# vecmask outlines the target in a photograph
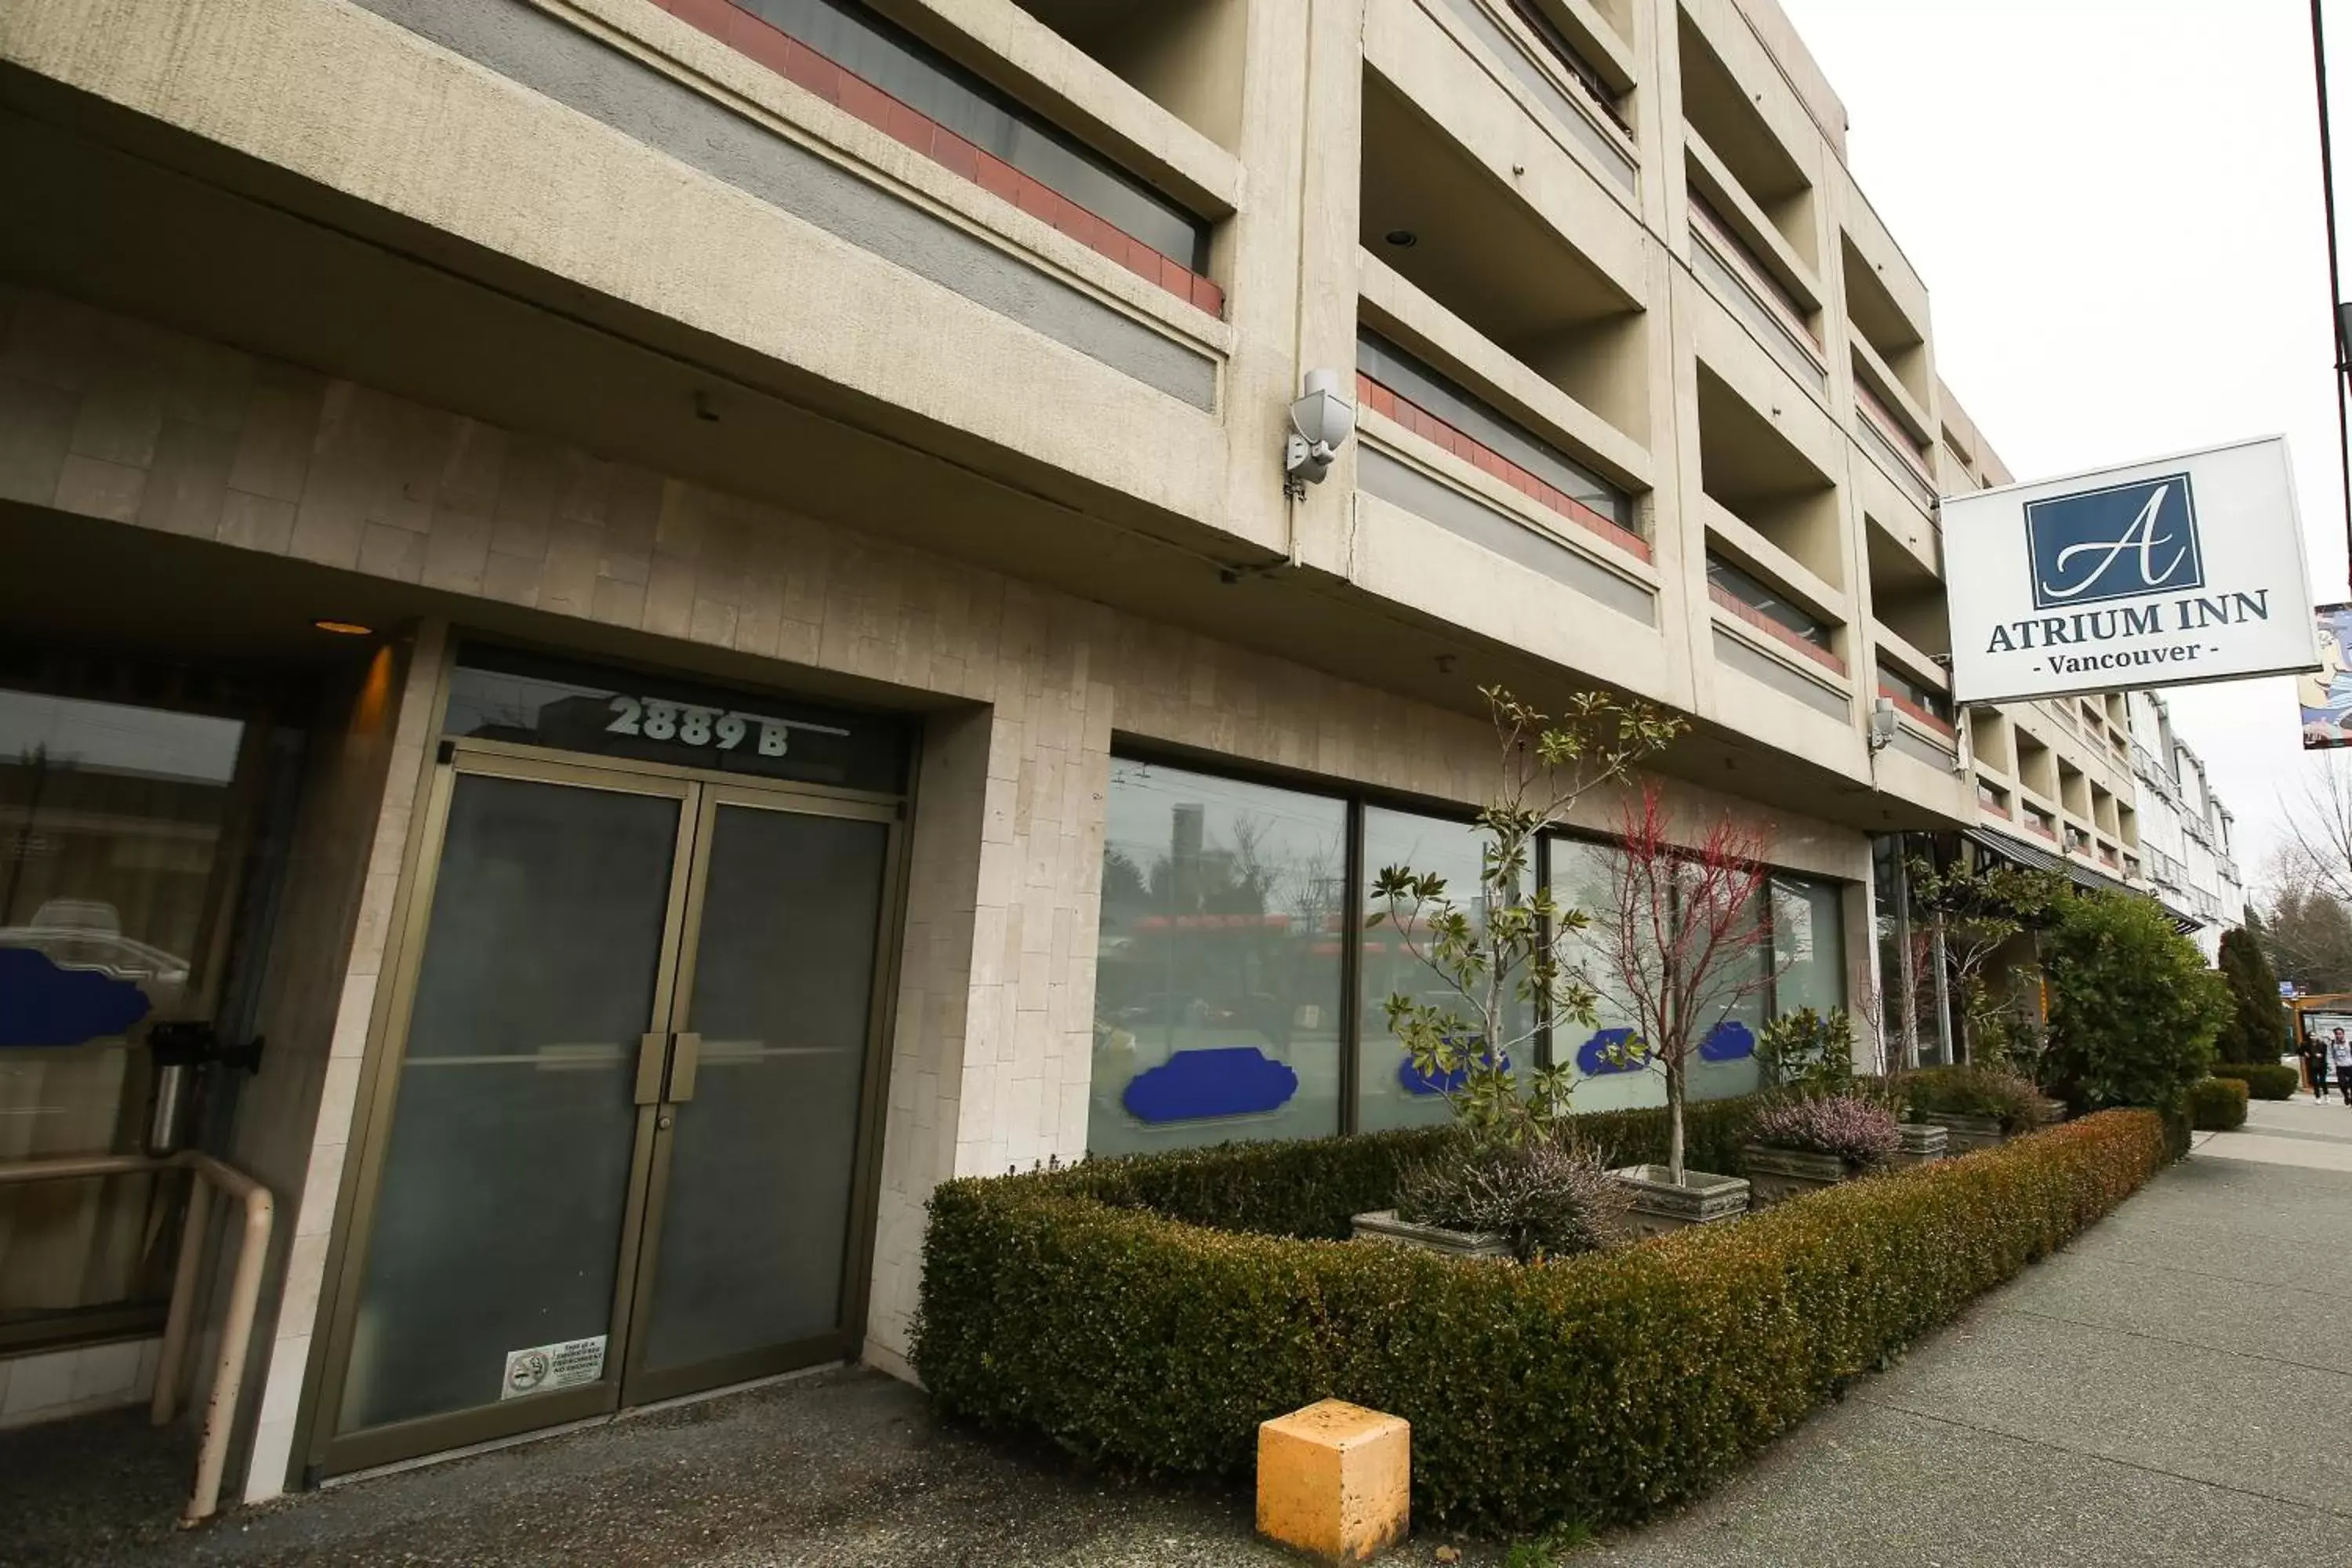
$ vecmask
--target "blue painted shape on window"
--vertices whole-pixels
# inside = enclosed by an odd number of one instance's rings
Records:
[[[1447,1074],[1433,1077],[1420,1073],[1408,1055],[1401,1063],[1397,1074],[1399,1084],[1409,1094],[1426,1097],[1458,1092],[1467,1080],[1470,1069],[1467,1064]],[[1507,1071],[1512,1064],[1507,1054],[1501,1066]]]
[[[136,984],[89,970],[61,968],[37,948],[0,946],[0,1047],[51,1047],[73,1046],[125,1033],[147,1016],[152,1004]]]
[[[1701,1045],[1699,1054],[1702,1060],[1708,1062],[1728,1062],[1753,1056],[1758,1039],[1747,1024],[1736,1019],[1727,1019],[1716,1026]]]
[[[1148,1125],[1275,1111],[1293,1098],[1298,1089],[1298,1075],[1289,1065],[1267,1058],[1256,1046],[1179,1050],[1162,1064],[1136,1075],[1122,1092],[1121,1102],[1129,1113]]]
[[[1601,1029],[1579,1049],[1576,1059],[1579,1069],[1587,1076],[1599,1076],[1641,1070],[1647,1066],[1647,1050],[1625,1050],[1636,1038],[1635,1031],[1628,1026]]]

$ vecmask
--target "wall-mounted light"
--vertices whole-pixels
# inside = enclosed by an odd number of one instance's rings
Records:
[[[1897,715],[1892,698],[1879,697],[1871,714],[1867,744],[1869,752],[1874,754],[1889,746],[1896,737],[1898,723]]]
[[[312,624],[316,629],[336,635],[360,637],[373,635],[373,627],[353,622],[331,619],[317,619]]]
[[[1304,379],[1305,394],[1289,406],[1289,432],[1285,439],[1285,492],[1294,499],[1303,499],[1307,484],[1320,482],[1329,470],[1339,449],[1352,431],[1356,415],[1355,405],[1339,394],[1339,374],[1330,369],[1308,370]]]

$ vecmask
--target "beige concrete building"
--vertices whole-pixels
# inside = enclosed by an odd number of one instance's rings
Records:
[[[1475,866],[1467,821],[1494,772],[1475,688],[1500,681],[1540,703],[1601,683],[1690,716],[1662,773],[1692,831],[1727,810],[1770,826],[1778,976],[1702,1075],[1706,1093],[1744,1089],[1753,1027],[1775,1009],[1868,1003],[1908,949],[1872,886],[1906,835],[2008,825],[2129,878],[2131,767],[2116,704],[1955,718],[1946,696],[1937,493],[1999,466],[1937,379],[1927,292],[1846,171],[1844,111],[1771,0],[18,0],[0,23],[0,818],[9,833],[0,946],[23,1001],[0,1027],[0,1160],[202,1146],[265,1182],[278,1207],[229,1476],[244,1498],[836,1358],[903,1370],[927,1194],[941,1177],[1183,1142],[1339,1132],[1443,1114],[1381,1033],[1377,1001],[1412,973],[1357,929],[1368,868]],[[176,1177],[145,1173],[0,1192],[0,1420],[37,1420],[141,1395],[171,1279]],[[1353,395],[1355,427],[1320,483],[1285,485],[1287,409],[1317,370]],[[1601,805],[1542,869],[1573,898],[1606,885],[1611,811]],[[1649,1079],[1591,1069],[1580,1099],[1601,1106],[1656,1094]],[[158,1068],[155,1024],[194,1025],[193,1069]],[[1943,1049],[1933,1018],[1890,1009],[1895,1049]],[[210,1058],[215,1046],[264,1040],[257,1074]],[[1605,1070],[1581,1027],[1544,1048]]]

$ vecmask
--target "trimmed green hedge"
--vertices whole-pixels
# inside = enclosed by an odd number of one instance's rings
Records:
[[[943,1409],[991,1426],[1043,1435],[1080,1458],[1144,1473],[1236,1477],[1250,1473],[1260,1421],[1334,1395],[1406,1416],[1413,1425],[1413,1510],[1426,1522],[1517,1535],[1575,1520],[1594,1527],[1634,1521],[1706,1490],[1836,1391],[2114,1207],[2166,1160],[2163,1127],[2153,1112],[2112,1110],[1972,1155],[1844,1184],[1727,1226],[1706,1226],[1614,1252],[1527,1267],[1264,1233],[1335,1234],[1346,1211],[1384,1205],[1372,1174],[1417,1135],[1169,1156],[940,1185],[932,1200],[913,1362]],[[1206,1216],[1228,1198],[1258,1235],[1179,1222],[1172,1211]],[[1272,1194],[1252,1194],[1247,1172],[1273,1177]]]
[[[2248,1085],[2238,1078],[2215,1076],[2192,1085],[2188,1095],[2188,1111],[2193,1129],[2200,1131],[2233,1131],[2243,1126],[2248,1117]]]
[[[2301,1088],[2301,1076],[2295,1068],[2277,1063],[2218,1064],[2211,1070],[2212,1078],[2235,1079],[2245,1083],[2252,1098],[2268,1100],[2287,1100]]]

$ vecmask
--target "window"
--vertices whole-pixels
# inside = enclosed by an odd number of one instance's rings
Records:
[[[1340,1131],[1339,1092],[1348,810],[1342,801],[1124,759],[1114,762],[1103,868],[1088,1148],[1095,1154],[1129,1153],[1198,1143],[1326,1135]]]
[[[1470,1013],[1446,981],[1425,962],[1426,925],[1402,930],[1395,921],[1384,919],[1363,929],[1360,973],[1359,1129],[1369,1131],[1435,1123],[1447,1120],[1451,1111],[1437,1085],[1417,1076],[1388,1024],[1384,1005],[1395,994]],[[1472,825],[1370,806],[1364,814],[1363,883],[1358,897],[1367,917],[1387,914],[1386,905],[1369,899],[1370,883],[1382,867],[1398,866],[1444,877],[1450,898],[1483,930],[1482,860],[1486,837]],[[1534,1041],[1512,1055],[1508,1064],[1523,1078],[1532,1060]],[[1523,1023],[1511,1028],[1513,1037],[1525,1032]]]
[[[1370,882],[1388,865],[1443,876],[1456,905],[1479,921],[1483,834],[1468,822],[1194,771],[1158,762],[1118,758],[1113,763],[1103,865],[1088,1130],[1088,1152],[1103,1156],[1228,1142],[1285,1139],[1441,1123],[1451,1114],[1438,1086],[1416,1079],[1384,1016],[1391,994],[1448,1005],[1454,994],[1394,922],[1368,923]],[[1776,873],[1758,912],[1771,922],[1769,951],[1756,949],[1753,963],[1776,969],[1772,984],[1744,1001],[1691,1074],[1695,1099],[1749,1093],[1758,1080],[1752,1048],[1765,1019],[1779,1011],[1843,1006],[1846,997],[1841,884]],[[1615,1068],[1608,1048],[1633,1037],[1635,1022],[1612,984],[1597,937],[1588,935],[1563,949],[1601,994],[1592,1021],[1554,1019],[1545,1037],[1517,1023],[1512,1066],[1520,1076],[1549,1061],[1574,1063],[1578,1111],[1663,1103],[1663,1081],[1654,1071]],[[1561,837],[1546,841],[1535,869],[1566,907],[1595,911],[1611,901],[1618,849],[1608,844]]]
[[[1923,715],[1948,730],[1953,725],[1953,707],[1946,692],[1911,678],[1895,668],[1882,663],[1878,668],[1879,694],[1891,698],[1917,715]]]

